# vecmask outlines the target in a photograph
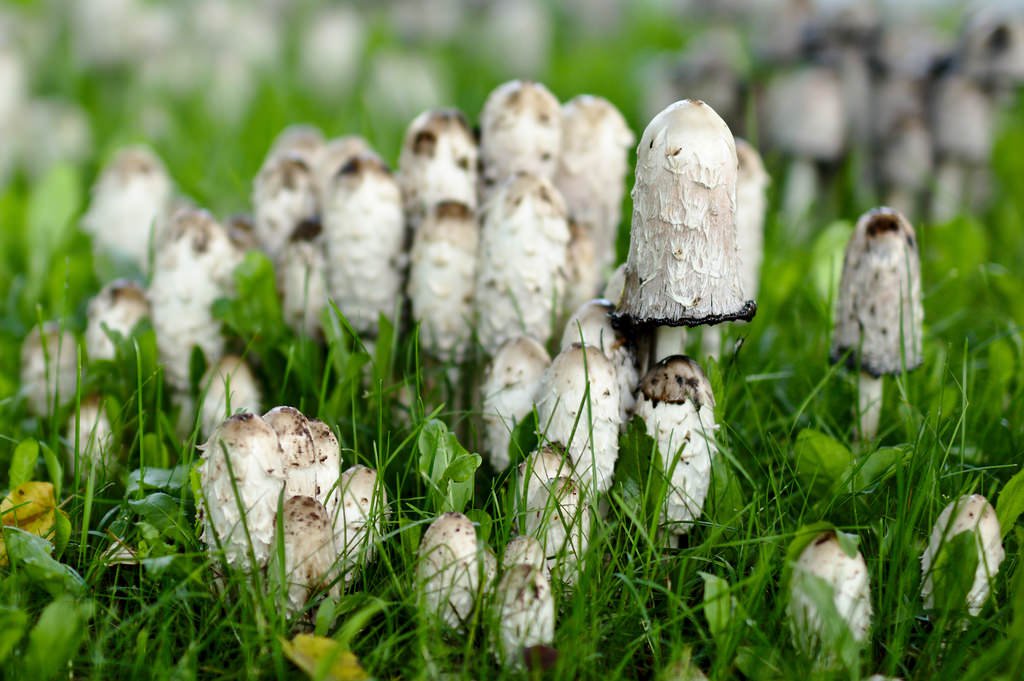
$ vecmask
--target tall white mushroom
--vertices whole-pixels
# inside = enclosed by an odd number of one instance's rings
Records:
[[[255,236],[260,246],[272,259],[276,261],[297,227],[304,222],[315,218],[318,212],[316,185],[310,163],[296,153],[271,153],[264,162],[254,182],[252,197]]]
[[[488,367],[484,382],[481,388],[485,451],[493,468],[499,472],[505,470],[510,462],[509,448],[512,433],[518,423],[530,413],[533,407],[542,376],[551,362],[550,356],[541,344],[527,336],[521,336],[508,341],[501,346]]]
[[[29,410],[36,416],[50,415],[75,398],[78,381],[78,369],[77,342],[74,335],[54,320],[32,328],[22,343],[20,373],[21,389],[25,396]]]
[[[427,616],[436,618],[452,629],[461,630],[472,612],[480,585],[481,567],[476,532],[472,522],[465,516],[459,513],[445,513],[435,520],[423,535],[419,548],[416,575],[421,609]]]
[[[636,412],[643,420],[648,434],[654,439],[660,457],[662,473],[668,486],[661,513],[662,528],[671,537],[686,535],[700,516],[710,487],[712,463],[718,451],[714,433],[719,429],[714,417],[715,402],[709,381],[699,365],[689,357],[675,356],[662,360],[646,374],[640,382]]]
[[[371,154],[361,154],[352,158],[336,173],[328,184],[323,201],[322,214],[323,232],[328,262],[328,290],[331,297],[356,331],[371,337],[376,335],[380,314],[395,319],[400,302],[402,278],[405,225],[400,190],[390,171],[380,158]]]
[[[95,468],[101,481],[116,469],[118,462],[113,430],[102,399],[97,394],[82,401],[77,413],[72,413],[68,420],[65,436],[68,444],[67,459],[67,470],[70,474],[77,469],[79,478],[85,480]]]
[[[831,354],[832,361],[845,360],[849,367],[860,371],[858,398],[859,438],[871,440],[877,433],[883,395],[882,376],[912,370],[922,363],[923,313],[918,246],[914,229],[903,215],[883,206],[861,216],[846,248],[841,282],[837,300]]]
[[[87,312],[88,320],[85,335],[86,352],[91,360],[114,358],[116,348],[110,334],[117,334],[125,338],[129,338],[133,329],[143,319],[149,317],[150,307],[146,292],[134,281],[119,279],[106,284],[90,301]]]
[[[592,510],[575,477],[554,477],[540,484],[531,479],[526,499],[523,531],[528,535],[535,537],[543,547],[547,572],[569,585],[576,584],[589,542],[589,537],[593,519]]]
[[[1002,534],[996,512],[984,496],[975,494],[960,497],[946,506],[940,514],[932,530],[928,545],[921,558],[922,578],[922,595],[925,609],[935,608],[935,577],[939,567],[938,558],[943,546],[962,533],[972,533],[977,554],[977,563],[972,584],[966,598],[967,611],[972,616],[978,616],[990,594],[991,585],[1006,555],[1002,543]],[[945,569],[959,570],[961,565],[948,565]]]
[[[569,233],[565,203],[558,191],[549,181],[533,175],[518,174],[501,185],[485,210],[481,234],[475,298],[478,339],[487,353],[492,355],[507,340],[522,335],[529,335],[543,342],[551,336],[565,287]]]
[[[322,334],[321,315],[328,303],[326,263],[321,225],[318,219],[307,219],[296,226],[288,240],[281,248],[276,265],[277,285],[282,303],[282,310],[285,322],[298,333],[315,338]]]
[[[272,577],[283,576],[282,594],[285,606],[290,614],[302,612],[311,594],[327,586],[331,566],[334,562],[336,554],[329,516],[323,506],[316,499],[305,496],[292,496],[283,502],[281,524],[282,532],[281,543],[283,548],[284,560],[280,570],[272,564],[270,571]]]
[[[241,411],[252,413],[259,413],[262,400],[262,394],[256,379],[248,365],[242,358],[236,355],[226,355],[210,366],[201,381],[202,399],[200,410],[200,425],[202,436],[209,437],[220,423],[232,414]]]
[[[519,668],[525,663],[524,651],[534,646],[551,644],[554,639],[555,608],[551,585],[541,569],[526,564],[517,564],[506,569],[497,587],[498,658],[508,667]]]
[[[319,148],[313,158],[313,169],[317,188],[318,200],[322,208],[332,182],[336,174],[354,158],[363,154],[374,154],[373,149],[367,140],[360,136],[354,135],[346,135],[329,140]]]

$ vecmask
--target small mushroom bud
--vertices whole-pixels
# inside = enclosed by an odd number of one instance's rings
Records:
[[[526,334],[545,342],[551,336],[553,320],[559,315],[558,304],[564,294],[567,265],[567,250],[570,237],[564,200],[550,182],[537,176],[519,174],[506,181],[494,195],[485,212],[481,235],[476,287],[477,332],[481,344],[488,354],[493,354],[506,340]]]
[[[235,569],[249,570],[264,566],[272,551],[275,532],[275,517],[279,499],[284,489],[286,475],[284,454],[275,431],[259,416],[252,414],[238,414],[223,421],[203,447],[199,471],[202,494],[197,503],[199,517],[203,524],[202,539],[212,553],[222,549],[227,565]]]
[[[642,378],[635,412],[643,419],[648,434],[655,440],[661,461],[662,471],[669,486],[662,510],[663,529],[671,535],[679,536],[688,533],[697,518],[701,517],[703,505],[710,487],[712,462],[718,451],[714,433],[719,429],[714,418],[715,403],[710,384],[700,366],[687,356],[673,356],[661,361]]]
[[[93,187],[88,209],[81,222],[82,229],[91,235],[94,254],[98,257],[129,261],[142,271],[148,271],[150,246],[161,242],[165,224],[169,216],[173,189],[172,182],[161,160],[147,147],[129,147],[121,150],[107,163]]]
[[[86,350],[91,360],[114,358],[116,349],[111,334],[117,334],[125,338],[130,337],[133,329],[143,319],[149,316],[150,308],[145,291],[134,281],[119,279],[107,284],[90,302],[88,308],[88,323],[85,335]]]
[[[573,477],[556,477],[541,485],[534,485],[526,501],[524,532],[536,538],[542,544],[547,564],[546,572],[551,573],[567,584],[575,584],[582,569],[582,563],[588,544],[593,517],[591,509],[581,494],[580,488]]]
[[[468,205],[451,201],[442,201],[431,208],[425,220],[413,235],[407,291],[411,304],[413,318],[419,324],[421,345],[427,353],[439,359],[461,361],[471,347],[473,326],[471,322],[474,310],[473,299],[476,274],[479,227],[474,213]]]
[[[340,445],[334,433],[326,423],[318,419],[307,419],[307,426],[313,440],[316,453],[316,461],[313,467],[316,469],[317,493],[316,499],[323,504],[332,519],[336,517],[341,498],[340,480],[341,472],[341,464]]]
[[[377,471],[359,464],[346,469],[338,481],[338,494],[341,501],[333,521],[336,546],[342,559],[339,566],[345,583],[351,583],[357,572],[375,559],[377,542],[388,514],[388,499],[383,485],[379,485]]]
[[[930,609],[935,607],[934,581],[937,568],[937,559],[944,545],[961,533],[969,532],[974,534],[978,559],[973,582],[966,599],[967,612],[972,616],[978,616],[990,594],[991,585],[1005,557],[1000,526],[994,509],[984,496],[975,494],[960,497],[946,506],[940,514],[933,528],[928,545],[921,558],[922,576],[922,596],[925,608]],[[960,569],[960,565],[952,565],[948,569]]]
[[[594,266],[595,276],[599,277],[613,264],[628,163],[629,149],[636,139],[622,115],[608,100],[590,95],[579,95],[562,106],[562,149],[554,182],[566,201],[569,215],[591,238],[595,253]],[[585,298],[595,295],[593,290]]]
[[[241,254],[230,240],[224,227],[204,210],[181,210],[172,217],[167,237],[157,255],[149,291],[152,321],[166,380],[177,392],[188,390],[191,355],[194,347],[199,347],[209,365],[216,363],[223,351],[224,342],[219,323],[212,317],[211,306],[214,301],[228,294],[233,286],[233,270],[241,260]]]
[[[86,479],[93,469],[98,469],[99,479],[107,478],[116,469],[118,462],[112,427],[100,396],[94,396],[82,401],[77,414],[72,413],[67,423],[66,438],[69,445],[68,454],[68,473],[77,470],[80,481]]]
[[[542,569],[546,564],[543,546],[533,537],[526,535],[519,535],[510,541],[505,548],[502,564],[503,568],[507,570],[518,565],[526,565],[533,568]]]
[[[349,135],[332,139],[322,146],[316,154],[313,166],[317,189],[318,199],[322,208],[335,175],[355,157],[366,154],[375,154],[368,141],[358,135]]]
[[[497,587],[498,605],[498,626],[499,660],[509,667],[520,668],[525,662],[524,650],[535,646],[552,644],[554,637],[555,606],[550,582],[540,569],[524,564],[517,564],[507,569]]]
[[[58,322],[51,321],[33,328],[22,343],[20,375],[21,384],[30,412],[39,417],[50,415],[75,398],[78,381],[77,373],[78,369],[77,342],[73,334],[60,326]]]
[[[298,225],[315,218],[318,211],[315,182],[309,163],[300,156],[293,153],[272,153],[264,162],[254,182],[252,201],[254,216],[254,233],[261,247],[273,260],[277,260]]]
[[[816,585],[811,580],[823,580],[832,591],[832,600],[836,611],[848,628],[849,634],[857,644],[862,644],[867,641],[872,615],[868,569],[859,551],[849,556],[840,544],[834,532],[822,533],[808,544],[791,568],[790,597],[787,610],[796,647],[809,657],[815,658],[818,665],[826,667],[833,664],[837,650],[822,650],[828,626],[813,595]]]
[[[200,412],[201,433],[208,438],[224,419],[238,412],[258,413],[261,409],[262,395],[255,377],[243,359],[235,355],[226,355],[208,369],[200,384],[204,392]]]
[[[287,499],[282,505],[282,541],[284,556],[283,574],[285,581],[284,590],[286,597],[285,608],[292,614],[303,612],[310,595],[326,586],[330,570],[336,555],[329,517],[323,506],[315,499],[305,496],[294,496]],[[276,575],[277,571],[271,568],[271,574]]]
[[[913,227],[900,213],[885,207],[866,212],[859,220],[846,249],[836,308],[831,357],[833,361],[845,360],[849,367],[861,371],[859,396],[860,438],[871,439],[876,435],[882,402],[882,376],[914,369],[922,363],[922,337],[923,315],[918,247]]]
[[[285,322],[298,333],[315,338],[321,335],[321,314],[328,304],[326,273],[326,260],[320,222],[316,219],[307,219],[300,223],[293,232],[288,242],[282,246],[277,263],[277,284],[282,302],[282,309]]]
[[[543,84],[527,81],[514,80],[502,84],[491,92],[485,102],[480,118],[481,204],[486,204],[490,196],[509,178],[519,173],[526,173],[548,180],[554,179],[562,147],[562,117],[559,102]]]
[[[435,617],[450,628],[457,630],[463,629],[473,609],[480,583],[480,560],[476,533],[472,522],[465,516],[459,513],[446,513],[434,521],[423,535],[419,548],[416,576],[420,595],[421,610],[428,616]]]
[[[476,210],[478,154],[476,140],[463,113],[455,109],[428,110],[416,117],[407,129],[399,159],[398,181],[402,192],[404,209],[410,226],[415,230],[440,202],[456,202],[464,205],[472,211]]]
[[[322,219],[328,262],[328,289],[331,296],[354,329],[359,333],[375,337],[380,314],[395,319],[401,296],[403,245],[405,231],[400,189],[382,159],[374,155],[362,154],[351,159],[337,172],[328,185],[323,205]]]
[[[503,344],[495,355],[489,366],[482,388],[485,451],[493,468],[499,472],[505,470],[510,462],[509,447],[512,433],[518,423],[532,411],[540,381],[551,360],[543,346],[535,340],[527,336],[520,336]]]
[[[317,480],[317,468],[318,452],[308,425],[308,420],[299,410],[289,406],[277,406],[263,415],[263,419],[277,434],[284,459],[286,479],[285,497],[302,496],[318,498],[318,487],[321,483],[326,489],[334,484],[334,479],[321,481]]]

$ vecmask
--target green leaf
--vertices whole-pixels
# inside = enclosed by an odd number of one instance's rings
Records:
[[[57,508],[54,518],[54,536],[55,554],[58,558],[62,555],[69,542],[72,530],[70,520],[67,514],[61,509]]]
[[[184,520],[184,516],[178,499],[162,492],[156,492],[139,499],[131,499],[127,501],[128,506],[144,520],[157,529],[164,536],[180,544],[186,544],[191,533],[191,529]]]
[[[54,492],[55,498],[59,499],[61,495],[63,476],[63,466],[59,458],[47,444],[41,443],[40,447],[50,480],[54,487]]]
[[[827,494],[839,480],[843,479],[853,460],[853,456],[849,449],[828,435],[811,429],[804,429],[799,433],[794,448],[794,454],[796,471],[802,482],[809,487],[814,494],[821,496]]]
[[[462,512],[471,500],[474,489],[474,475],[482,460],[478,454],[470,454],[458,441],[454,434],[449,433],[444,423],[436,419],[432,419],[423,425],[417,441],[419,452],[418,469],[428,488],[428,500],[433,512],[440,513],[451,511]]]
[[[807,620],[808,630],[797,630],[794,621],[794,634],[801,643],[800,648],[810,653],[810,657],[819,667],[828,668],[837,663],[847,670],[855,670],[858,666],[859,655],[862,644],[856,640],[847,622],[840,614],[835,604],[835,593],[831,584],[823,578],[803,571],[796,571],[793,576],[792,593],[801,595],[809,601],[817,616]]]
[[[1019,517],[1024,510],[1024,468],[1013,476],[1004,486],[1000,492],[997,500],[996,511],[999,524],[1004,538],[1016,523]]]
[[[965,610],[968,593],[972,588],[978,563],[977,542],[975,532],[966,531],[947,538],[940,548],[931,567],[931,574],[933,587],[934,609],[941,613],[957,613]]]
[[[912,451],[909,447],[883,447],[872,452],[864,458],[852,464],[854,474],[851,478],[852,491],[856,493],[864,491],[881,482],[895,473],[895,469],[907,460]]]
[[[477,454],[468,452],[459,454],[450,462],[445,472],[446,477],[455,482],[465,482],[472,479],[476,471],[480,466],[482,462],[481,456]]]
[[[719,648],[725,644],[724,636],[728,631],[730,626],[732,613],[732,600],[728,581],[718,576],[703,572],[698,572],[704,583],[704,596],[703,600],[704,612],[711,633]]]
[[[85,583],[75,570],[51,557],[54,545],[46,539],[13,527],[3,527],[3,535],[11,565],[52,595],[57,596],[66,593],[79,594],[85,589]]]
[[[143,472],[139,469],[134,470],[129,473],[126,489],[126,496],[137,496],[139,492],[158,490],[173,494],[179,492],[189,481],[189,468],[185,465],[180,465],[173,468],[163,468],[147,467]]]
[[[75,168],[66,162],[54,166],[35,186],[28,201],[25,230],[27,238],[29,281],[27,293],[32,297],[37,296],[43,287],[49,266],[55,253],[64,243],[73,226],[72,219],[78,210],[81,200],[80,179]]]
[[[260,251],[253,250],[248,252],[234,271],[235,294],[232,298],[217,300],[212,308],[214,316],[225,323],[227,327],[241,337],[262,344],[273,345],[288,334],[288,328],[284,321],[276,285],[274,267],[268,256]]]
[[[477,527],[477,535],[480,541],[486,543],[489,539],[492,531],[493,521],[490,515],[485,511],[481,509],[467,509],[465,514]]]
[[[39,453],[39,443],[33,439],[25,439],[17,446],[13,454],[9,468],[9,487],[13,489],[28,481],[32,480]]]
[[[93,608],[90,602],[77,602],[66,595],[56,599],[45,608],[29,636],[29,641],[24,660],[26,674],[25,678],[37,679],[41,681],[55,678],[62,673],[67,676],[67,663],[77,652],[85,635],[87,623],[92,616]]]
[[[24,635],[28,624],[28,616],[23,610],[16,608],[0,605],[0,665],[4,664],[12,651]]]

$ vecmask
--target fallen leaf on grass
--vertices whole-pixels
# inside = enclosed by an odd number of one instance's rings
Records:
[[[65,525],[67,519],[63,512],[56,508],[54,488],[50,482],[25,482],[14,489],[0,504],[0,517],[3,525],[14,527],[35,535],[48,538],[61,528],[57,526],[60,515],[60,525]],[[0,565],[8,565],[8,559],[6,547],[0,533]],[[56,544],[60,544],[58,535]]]
[[[319,681],[368,681],[371,677],[362,667],[357,657],[334,640],[330,638],[306,634],[298,634],[290,642],[282,640],[282,646],[286,656],[312,679]]]

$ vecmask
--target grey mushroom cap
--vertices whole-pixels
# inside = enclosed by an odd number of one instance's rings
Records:
[[[750,320],[756,312],[755,302],[743,299],[735,217],[738,162],[733,135],[726,124],[710,106],[699,100],[682,100],[667,107],[650,122],[639,143],[635,184],[632,194],[634,208],[623,292],[613,319],[618,327],[699,326],[734,320]]]
[[[647,400],[655,404],[662,402],[677,404],[690,402],[697,408],[704,406],[714,407],[715,403],[710,383],[702,369],[696,361],[686,355],[675,355],[662,359],[644,375],[639,384],[639,390]]]
[[[1014,87],[1024,81],[1024,16],[996,9],[986,9],[974,13],[965,20],[958,50],[958,57],[965,74],[986,85],[998,88]]]
[[[868,212],[861,217],[847,246],[837,303],[831,357],[833,362],[845,360],[848,366],[876,377],[914,369],[922,363],[922,336],[923,316],[918,245],[913,227],[903,215],[891,208],[883,207]]]

